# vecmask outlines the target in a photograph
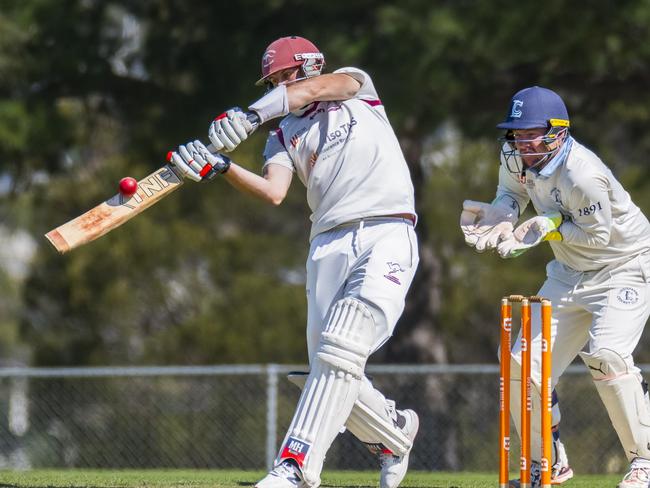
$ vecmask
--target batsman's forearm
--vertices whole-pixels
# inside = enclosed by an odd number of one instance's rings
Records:
[[[341,73],[330,73],[310,78],[287,85],[287,94],[290,112],[296,110],[315,101],[338,101],[347,100],[355,96],[360,87],[360,83],[349,75]]]
[[[251,195],[273,205],[279,205],[284,199],[286,192],[281,192],[268,180],[232,162],[229,169],[224,175],[225,179],[235,188],[240,191]]]
[[[289,113],[316,101],[346,100],[352,98],[360,88],[360,83],[350,76],[343,74],[328,74],[287,84],[280,85],[267,93],[261,98],[247,107],[257,115],[259,125],[276,117],[283,117]],[[249,117],[249,121],[253,122]]]

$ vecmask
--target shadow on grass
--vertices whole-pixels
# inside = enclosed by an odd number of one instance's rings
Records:
[[[431,485],[427,488],[461,488],[461,485],[448,485]],[[345,486],[332,484],[322,483],[320,488],[346,488]],[[350,485],[356,488],[376,488],[376,485]],[[422,488],[422,485],[400,485],[400,488]],[[250,482],[238,481],[240,482],[235,483],[239,486],[251,486]],[[3,488],[3,485],[0,485],[0,488]],[[74,486],[70,488],[75,488]]]
[[[61,488],[60,485],[40,484],[32,484],[28,485],[24,484],[20,484],[2,483],[0,481],[0,488]],[[112,488],[106,485],[98,486],[93,486],[83,484],[85,485],[67,485],[66,488]]]

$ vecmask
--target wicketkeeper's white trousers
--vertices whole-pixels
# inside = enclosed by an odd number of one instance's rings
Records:
[[[547,279],[537,294],[552,301],[552,383],[554,388],[561,375],[581,350],[594,352],[600,349],[611,349],[623,357],[631,356],[640,339],[650,312],[650,253],[636,257],[621,265],[605,268],[599,271],[581,273],[571,269],[554,260],[547,264]],[[540,384],[541,359],[540,355],[541,333],[540,304],[532,304],[532,375],[536,385]],[[520,359],[521,353],[521,335],[520,333],[513,347],[513,355]]]
[[[591,272],[577,272],[554,260],[547,265],[547,279],[537,294],[552,301],[551,345],[552,353],[552,387],[555,387],[561,375],[579,353],[618,358],[623,366],[609,366],[601,362],[591,367],[603,369],[603,379],[608,379],[613,367],[627,369],[627,375],[638,378],[630,388],[630,399],[642,394],[639,369],[634,365],[632,354],[638,344],[650,312],[650,253],[636,257],[622,264]],[[531,450],[534,459],[538,459],[541,448],[541,429],[539,423],[541,368],[541,327],[540,304],[532,304],[532,361],[531,372],[533,383]],[[521,332],[513,347],[511,410],[515,424],[519,424],[520,392]],[[643,427],[650,412],[641,411],[635,416],[618,419],[615,402],[603,401],[615,425],[621,423],[634,430]],[[624,447],[631,443],[622,438],[619,426],[617,431]]]

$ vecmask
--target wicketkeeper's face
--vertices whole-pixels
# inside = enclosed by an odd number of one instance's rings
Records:
[[[548,130],[544,128],[535,128],[533,129],[522,129],[513,131],[514,142],[516,149],[524,163],[527,167],[531,167],[538,163],[540,160],[548,155],[548,150],[545,136]]]

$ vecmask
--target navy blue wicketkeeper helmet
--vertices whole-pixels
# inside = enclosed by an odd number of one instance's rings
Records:
[[[506,162],[508,170],[519,173],[523,170],[519,154],[514,145],[512,131],[540,128],[547,128],[547,133],[542,137],[548,151],[534,154],[543,157],[533,166],[537,166],[553,157],[568,133],[570,122],[568,112],[563,100],[558,94],[549,89],[537,86],[533,86],[519,91],[512,97],[507,115],[504,121],[497,125],[497,128],[506,130],[505,137],[500,138],[502,145],[502,155]],[[519,142],[526,142],[520,139]]]

